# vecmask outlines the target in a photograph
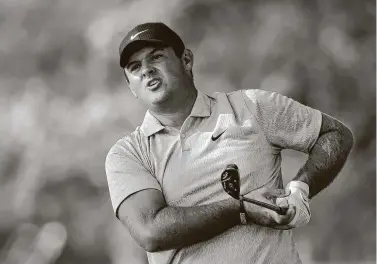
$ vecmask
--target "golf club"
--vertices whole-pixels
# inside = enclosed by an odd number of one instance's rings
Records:
[[[233,164],[229,164],[226,168],[221,175],[221,181],[223,188],[229,195],[238,200],[240,199],[240,180],[239,171],[237,165]],[[289,208],[285,208],[274,205],[268,204],[267,203],[252,199],[244,197],[243,196],[243,200],[247,202],[251,203],[264,207],[274,211],[281,215],[287,214],[286,213],[288,209]]]

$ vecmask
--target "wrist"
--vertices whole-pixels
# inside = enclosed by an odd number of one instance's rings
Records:
[[[246,221],[247,217],[247,216],[243,203],[241,195],[239,200],[233,198],[229,199],[228,198],[225,202],[227,208],[228,213],[227,215],[228,221],[231,221],[232,225],[236,226],[241,224],[242,225],[246,223],[242,219],[244,216]],[[241,214],[244,213],[244,214],[242,217]]]
[[[246,225],[247,223],[247,217],[246,212],[244,206],[244,200],[242,195],[240,195],[239,204],[240,204],[239,209],[240,207],[239,212],[240,221],[241,225]]]
[[[225,201],[226,213],[227,221],[233,226],[239,225],[240,223],[240,201],[236,199],[230,198],[232,199],[228,199]]]

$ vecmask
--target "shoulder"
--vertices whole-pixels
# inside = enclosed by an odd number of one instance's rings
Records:
[[[216,102],[223,102],[225,101],[230,103],[230,105],[237,106],[237,108],[242,107],[242,108],[246,106],[250,110],[254,110],[258,107],[262,105],[279,104],[285,104],[289,98],[280,94],[276,92],[258,89],[241,89],[227,93],[223,92],[216,92],[210,95],[212,96]]]
[[[215,92],[210,95],[210,97],[212,97],[216,99],[220,99],[224,97],[228,98],[231,100],[244,99],[253,101],[258,102],[258,101],[271,100],[282,95],[276,92],[258,89],[240,89],[235,91],[229,92]]]
[[[236,101],[242,99],[242,94],[244,90],[234,90],[236,91],[226,92],[213,92],[212,94],[208,95],[210,99],[211,99],[215,102],[221,102],[225,100],[231,102]]]
[[[271,101],[275,101],[281,98],[287,98],[281,94],[277,92],[264,90],[258,89],[247,89],[245,90],[241,90],[241,93],[244,99],[244,100],[248,100],[254,103],[266,102]]]
[[[137,127],[134,131],[125,135],[121,138],[116,141],[111,147],[107,154],[106,160],[108,160],[110,156],[115,155],[125,155],[135,153],[136,155],[137,149],[140,149],[140,145],[142,140],[143,135],[140,129],[140,127]]]

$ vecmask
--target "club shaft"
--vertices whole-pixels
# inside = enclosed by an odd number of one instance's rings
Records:
[[[288,208],[284,208],[277,206],[269,204],[256,200],[244,197],[243,196],[243,200],[247,202],[251,203],[267,208],[276,212],[282,215],[286,213],[287,209]]]

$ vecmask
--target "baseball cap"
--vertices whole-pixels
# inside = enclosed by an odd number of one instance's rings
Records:
[[[183,42],[181,38],[171,29],[163,23],[159,22],[153,22],[151,23],[146,23],[140,24],[135,27],[129,31],[125,38],[121,42],[119,48],[120,62],[120,66],[124,68],[129,58],[133,53],[147,44],[152,43],[164,45],[172,47],[176,54],[182,54],[185,47]]]

